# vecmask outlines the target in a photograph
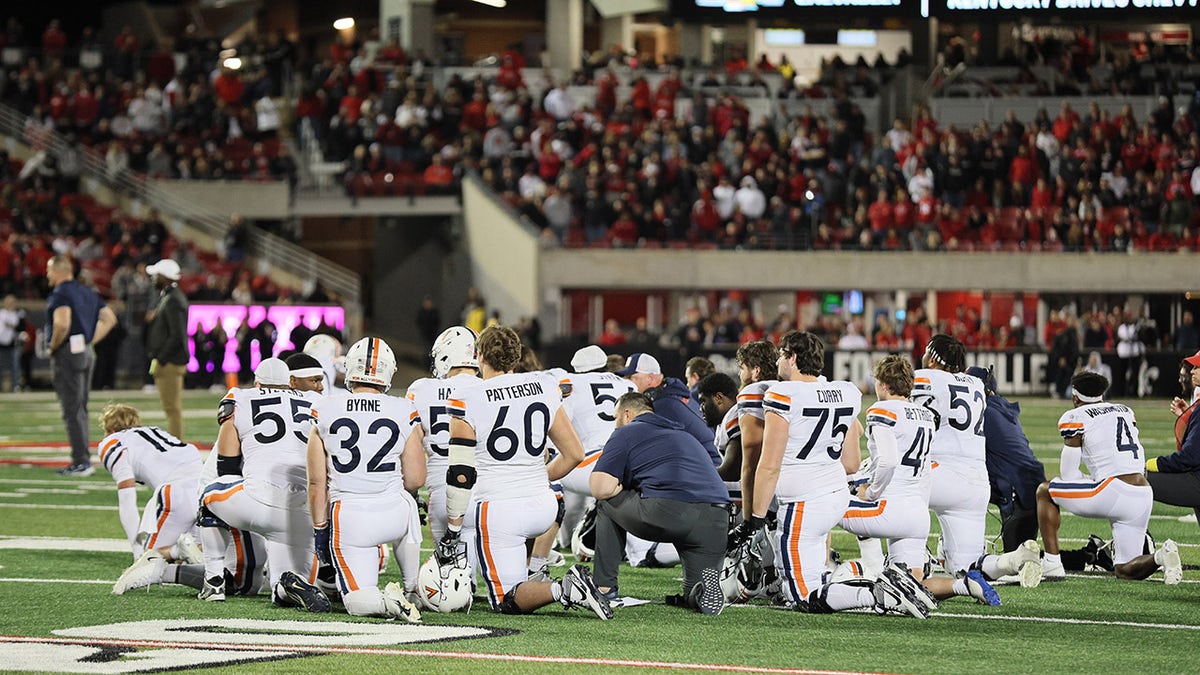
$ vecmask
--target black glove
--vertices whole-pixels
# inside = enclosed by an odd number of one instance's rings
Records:
[[[752,538],[757,531],[765,527],[766,523],[765,518],[752,516],[748,520],[744,520],[735,527],[729,532],[727,544],[727,553],[732,553],[745,544]]]
[[[439,565],[447,565],[451,564],[458,554],[460,543],[460,533],[448,529],[435,548],[435,555],[438,561]]]
[[[418,495],[413,495],[417,504],[420,524],[423,526],[427,525],[428,517],[428,501]]]
[[[332,566],[331,541],[331,532],[329,523],[327,522],[322,526],[313,528],[315,544],[315,551],[320,565],[325,566]]]

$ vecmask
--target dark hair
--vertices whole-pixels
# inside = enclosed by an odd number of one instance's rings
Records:
[[[962,373],[966,367],[965,349],[962,343],[954,337],[944,334],[936,334],[930,340],[925,351],[949,373]]]
[[[485,329],[478,337],[476,344],[480,360],[487,363],[491,368],[499,372],[508,372],[513,370],[521,360],[522,354],[522,345],[518,336],[513,330],[507,327],[497,325]]]
[[[531,348],[526,345],[522,345],[520,359],[513,370],[516,373],[522,373],[535,372],[543,370],[543,366],[538,356]]]
[[[779,350],[782,355],[795,357],[796,369],[800,374],[812,376],[820,376],[824,367],[824,353],[825,345],[818,337],[808,331],[791,330],[781,338]]]
[[[757,340],[740,345],[736,352],[735,359],[740,365],[745,365],[748,369],[759,368],[759,380],[773,380],[778,378],[777,363],[779,352],[774,344],[765,340]]]
[[[738,392],[738,386],[731,376],[724,373],[715,372],[703,377],[697,384],[697,393],[710,399],[715,394],[719,393],[732,400],[736,399]]]
[[[894,395],[908,397],[911,393],[914,375],[911,363],[907,356],[889,355],[880,360],[876,365],[873,373],[876,380],[885,385],[890,393]]]
[[[629,409],[639,412],[653,412],[653,404],[649,397],[641,393],[635,392],[628,392],[617,399],[615,406],[614,412],[622,411]]]
[[[1072,388],[1084,396],[1093,397],[1103,396],[1109,386],[1109,381],[1104,376],[1097,373],[1089,372],[1081,372],[1073,377],[1071,381]]]
[[[691,358],[686,362],[685,369],[685,376],[695,374],[701,378],[716,372],[714,364],[707,358],[697,356]]]
[[[304,352],[298,352],[288,357],[285,361],[290,371],[294,371],[312,368],[319,368],[323,370],[322,366],[316,358]]]

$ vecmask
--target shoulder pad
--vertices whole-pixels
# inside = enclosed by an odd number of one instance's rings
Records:
[[[233,417],[235,410],[235,401],[233,397],[226,397],[221,400],[218,407],[217,418],[218,424],[223,424],[223,422]]]

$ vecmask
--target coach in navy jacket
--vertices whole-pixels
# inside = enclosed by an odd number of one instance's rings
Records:
[[[1147,464],[1147,478],[1153,488],[1155,501],[1193,508],[1200,517],[1200,427],[1200,416],[1197,412],[1198,398],[1190,404],[1177,396],[1171,404],[1171,410],[1177,417],[1174,429],[1177,443],[1177,451],[1169,455],[1148,459]],[[1189,380],[1192,395],[1200,385],[1200,352],[1183,360],[1190,367]]]
[[[638,392],[646,395],[653,403],[655,413],[679,424],[705,447],[709,449],[715,466],[720,466],[721,460],[713,445],[714,434],[704,421],[697,402],[692,397],[685,383],[676,378],[664,376],[657,358],[645,353],[635,353],[628,358],[624,368],[615,372],[634,383]]]
[[[729,494],[712,461],[713,444],[702,445],[676,423],[656,413],[646,395],[631,392],[619,397],[614,412],[617,428],[610,437],[589,478],[591,492],[597,500],[594,580],[601,591],[616,595],[617,573],[627,533],[651,541],[671,543],[678,550],[683,569],[683,596],[670,596],[669,604],[684,605],[705,613],[720,613],[724,602],[719,586],[719,573],[724,559],[729,521]]]

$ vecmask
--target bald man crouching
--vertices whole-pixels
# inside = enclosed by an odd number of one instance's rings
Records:
[[[675,544],[681,559],[684,575],[683,596],[667,596],[668,604],[686,606],[706,614],[719,614],[725,602],[718,581],[725,552],[730,512],[728,491],[717,472],[711,454],[681,425],[654,413],[652,402],[643,394],[631,392],[619,397],[615,409],[616,426],[590,476],[590,489],[597,501],[595,558],[593,575],[599,590],[614,600],[617,596],[617,575],[627,532],[647,540]]]

